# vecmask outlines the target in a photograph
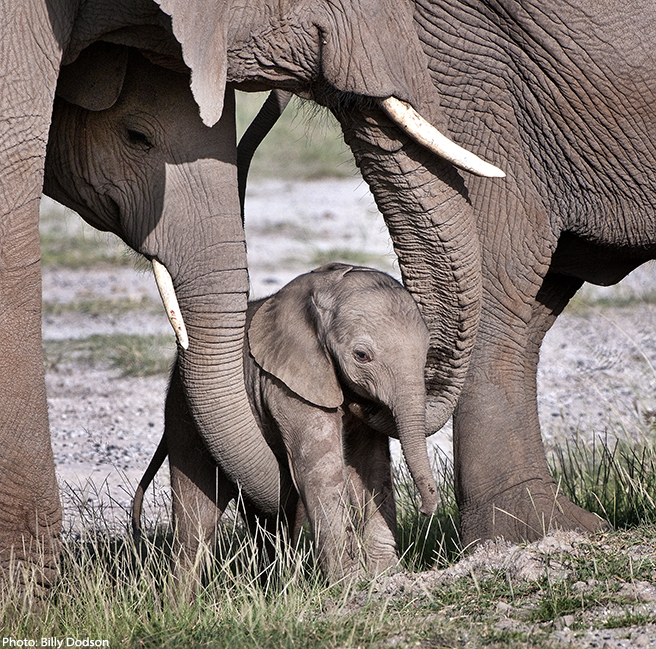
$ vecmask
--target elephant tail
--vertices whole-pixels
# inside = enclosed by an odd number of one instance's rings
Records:
[[[138,543],[141,537],[142,532],[141,527],[141,517],[144,495],[148,487],[156,474],[161,467],[168,454],[168,449],[165,436],[164,434],[147,468],[142,477],[136,490],[132,505],[132,531],[134,540]]]
[[[289,102],[292,96],[291,92],[275,89],[269,95],[258,113],[239,141],[237,149],[238,187],[241,209],[242,223],[244,219],[244,205],[248,173],[253,156],[258,146],[274,126]]]

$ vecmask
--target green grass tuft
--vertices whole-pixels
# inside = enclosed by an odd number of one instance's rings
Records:
[[[420,513],[421,499],[404,461],[395,471],[395,494],[397,505],[398,544],[403,567],[412,571],[420,571],[450,565],[462,552],[458,534],[459,516],[453,489],[453,466],[451,460],[437,449],[434,456],[433,471],[436,476],[440,499],[437,512],[429,518]]]
[[[565,445],[556,447],[551,454],[551,467],[563,493],[576,504],[599,515],[610,522],[615,527],[629,527],[644,523],[656,523],[656,448],[651,440],[640,446],[619,439],[612,441],[608,438],[600,439],[595,437],[590,444],[584,444],[580,439],[566,440]]]
[[[93,335],[83,339],[51,340],[43,341],[45,364],[49,368],[66,363],[74,363],[90,365],[103,364],[120,371],[121,376],[148,376],[169,373],[175,356],[176,347],[172,335],[147,336],[123,334]]]

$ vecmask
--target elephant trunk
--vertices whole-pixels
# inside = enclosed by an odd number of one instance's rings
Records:
[[[367,111],[336,114],[342,125],[346,140],[386,222],[398,257],[404,284],[414,296],[431,335],[426,371],[429,409],[428,434],[434,433],[444,425],[452,413],[465,380],[480,317],[481,291],[481,259],[475,219],[462,178],[454,167],[417,144],[388,121],[381,111],[373,108]],[[435,123],[439,123],[439,114],[427,108],[421,111]]]
[[[245,270],[226,270],[213,277],[197,277],[186,290],[177,290],[181,310],[184,315],[189,339],[189,349],[179,348],[178,361],[191,412],[209,452],[231,480],[242,489],[246,498],[265,514],[276,514],[280,501],[280,472],[277,460],[261,433],[252,413],[244,385],[243,353],[246,299],[245,291],[229,293],[247,281]]]
[[[238,199],[236,159],[221,160],[207,157],[166,167],[166,190],[161,218],[155,230],[149,234],[142,248],[153,258],[159,284],[168,300],[167,311],[178,337],[178,364],[190,411],[208,451],[230,480],[243,490],[244,496],[264,514],[277,514],[280,501],[280,468],[276,457],[264,439],[251,409],[244,382],[243,353],[247,297],[249,288],[245,239]],[[173,287],[165,287],[169,279]]]
[[[425,392],[422,385],[418,385],[399,396],[398,406],[393,406],[392,411],[397,427],[401,447],[412,478],[421,496],[422,504],[420,511],[426,515],[433,515],[437,509],[438,499],[437,488],[430,464],[427,450],[424,401]]]

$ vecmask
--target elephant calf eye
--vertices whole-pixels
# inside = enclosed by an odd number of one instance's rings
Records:
[[[369,363],[372,359],[371,355],[365,350],[360,350],[356,349],[353,353],[355,360],[361,363]]]
[[[153,146],[152,142],[149,140],[148,136],[141,132],[133,129],[128,129],[127,132],[129,141],[132,145],[141,147],[147,150],[151,149]]]

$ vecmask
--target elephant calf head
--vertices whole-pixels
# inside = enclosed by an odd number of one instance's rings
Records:
[[[394,278],[372,269],[341,264],[329,264],[297,278],[264,302],[254,315],[248,331],[249,350],[260,367],[280,380],[297,395],[321,408],[340,408],[347,401],[372,402],[390,411],[408,466],[422,496],[424,513],[433,514],[436,507],[436,489],[428,459],[425,437],[425,398],[424,371],[429,345],[429,332],[411,295]]]

